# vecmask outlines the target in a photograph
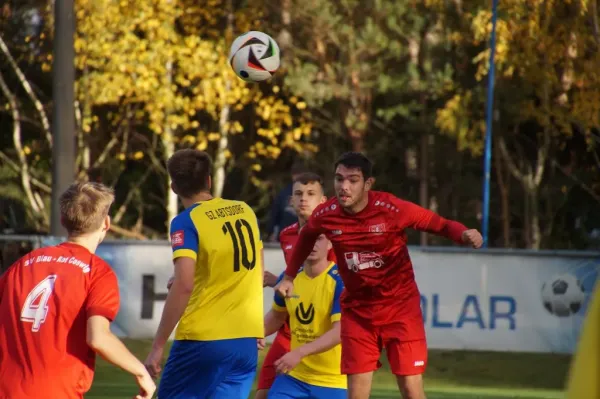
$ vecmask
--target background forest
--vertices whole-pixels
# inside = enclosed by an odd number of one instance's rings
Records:
[[[300,158],[332,182],[332,161],[348,149],[364,151],[376,162],[377,189],[386,190],[474,227],[480,227],[486,102],[491,9],[490,1],[472,0],[302,0],[76,0],[76,79],[77,177],[103,182],[114,187],[118,197],[112,214],[115,238],[166,238],[168,223],[178,210],[177,198],[169,190],[164,161],[178,148],[194,147],[208,151],[215,160],[214,195],[250,202],[266,226],[273,197],[290,179],[290,166]],[[541,249],[586,249],[600,246],[600,40],[599,13],[596,0],[502,0],[498,14],[490,234],[490,246]],[[50,216],[51,164],[53,0],[5,0],[0,3],[0,229],[5,233],[47,233]],[[248,85],[234,75],[226,60],[230,42],[246,30],[261,30],[277,39],[282,52],[282,67],[271,82]],[[449,244],[430,235],[428,245]],[[416,235],[412,235],[412,244],[426,243]]]

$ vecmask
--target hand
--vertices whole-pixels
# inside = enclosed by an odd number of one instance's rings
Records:
[[[263,287],[273,287],[276,285],[278,277],[272,273],[268,271],[264,270],[263,281]]]
[[[139,394],[135,396],[135,399],[151,399],[156,389],[156,386],[154,382],[151,377],[145,369],[144,373],[135,377],[140,390]]]
[[[481,247],[483,243],[483,239],[482,236],[478,230],[474,229],[470,229],[465,231],[462,233],[462,242],[477,249]]]
[[[265,348],[266,344],[266,340],[263,338],[258,338],[257,341],[257,346],[258,350],[263,350]]]
[[[275,286],[274,289],[276,293],[280,295],[284,298],[289,298],[293,296],[293,291],[294,287],[293,282],[289,277],[285,276],[280,283]]]
[[[174,276],[171,276],[169,280],[168,281],[167,286],[167,290],[171,290],[170,289],[173,284],[174,280]]]
[[[277,373],[288,373],[292,370],[299,364],[302,359],[302,355],[297,351],[291,351],[279,359],[274,363]]]
[[[149,373],[152,378],[157,378],[160,373],[162,369],[161,366],[163,358],[164,348],[162,347],[153,347],[146,360],[144,364]]]

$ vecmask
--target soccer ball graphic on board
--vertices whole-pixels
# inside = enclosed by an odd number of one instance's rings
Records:
[[[580,281],[574,276],[570,274],[563,274],[542,285],[541,293],[543,304],[547,311],[556,316],[561,317],[565,317],[578,313],[583,304],[585,297],[584,288]]]

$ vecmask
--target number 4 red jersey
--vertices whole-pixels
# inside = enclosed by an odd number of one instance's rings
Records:
[[[420,304],[420,297],[407,247],[406,229],[411,228],[444,236],[458,243],[462,243],[461,236],[467,227],[457,222],[445,219],[436,214],[413,203],[402,200],[386,192],[369,191],[367,207],[355,215],[344,212],[335,196],[315,209],[307,224],[301,231],[295,250],[290,257],[286,274],[294,278],[299,267],[311,250],[318,235],[324,233],[332,243],[338,262],[339,272],[345,286],[341,299],[342,312],[349,311],[375,326],[398,324],[402,340],[419,340],[425,337]]]
[[[89,317],[95,315],[103,316],[112,321],[116,315],[119,307],[119,296],[117,278],[108,264],[85,248],[73,243],[64,243],[57,246],[38,249],[33,251],[13,264],[0,278],[0,399],[53,398],[80,399],[89,389],[94,378],[95,354],[88,346],[86,340],[86,324]]]

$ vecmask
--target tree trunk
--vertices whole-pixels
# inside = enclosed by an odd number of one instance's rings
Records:
[[[214,164],[214,169],[212,185],[212,194],[216,197],[221,197],[225,182],[226,175],[225,168],[227,160],[226,157],[226,151],[228,148],[228,128],[230,117],[231,106],[226,102],[227,94],[231,87],[231,80],[225,76],[225,91],[221,97],[221,108],[219,122],[219,128],[220,136]],[[233,26],[234,18],[232,0],[227,1],[228,10],[228,23],[226,35],[229,40],[233,35]]]
[[[0,37],[0,49],[11,66],[22,86],[34,105],[35,108],[38,113],[46,139],[50,147],[52,147],[52,135],[49,120],[42,103],[37,96],[26,77],[17,64],[1,36]]]
[[[539,212],[539,186],[532,184],[529,188],[528,197],[529,195],[530,209],[530,221],[531,225],[530,230],[531,237],[530,242],[530,248],[532,249],[539,250],[541,246],[541,242],[542,238],[540,225]]]
[[[507,166],[512,175],[522,184],[524,191],[524,236],[527,248],[535,249],[539,249],[541,244],[541,232],[539,214],[539,193],[543,177],[546,167],[546,163],[551,140],[549,129],[547,126],[540,135],[541,143],[538,147],[535,168],[527,165],[525,173],[518,167],[509,153],[504,138],[499,138],[498,144]]]
[[[171,186],[172,181],[167,173],[167,179],[168,185],[166,202],[167,220],[167,232],[169,229],[170,223],[178,215],[178,199],[176,194],[172,191]],[[173,138],[173,133],[168,120],[169,111],[167,110],[165,117],[165,122],[163,132],[161,135],[161,139],[165,153],[165,160],[167,160],[175,153],[175,144]],[[168,61],[166,67],[166,83],[169,87],[172,82],[173,68],[172,61]]]
[[[429,176],[428,167],[429,159],[428,155],[429,149],[429,135],[425,133],[421,135],[420,150],[420,187],[419,191],[420,205],[424,208],[429,208],[429,196],[428,192],[429,184]],[[428,246],[428,237],[426,232],[420,232],[420,246]]]
[[[496,168],[497,179],[500,191],[502,224],[503,248],[509,248],[512,246],[510,240],[510,227],[511,223],[510,204],[510,176],[505,174],[505,167],[503,164],[500,152],[497,145],[493,147],[496,148],[494,157]]]
[[[39,196],[35,197],[31,184],[31,177],[29,171],[29,167],[25,152],[22,143],[20,118],[20,113],[16,97],[10,91],[1,73],[0,74],[0,89],[8,101],[13,121],[13,142],[19,161],[19,165],[21,176],[21,185],[26,197],[33,215],[34,221],[37,227],[40,216],[47,223],[47,216],[44,211],[44,205]]]

